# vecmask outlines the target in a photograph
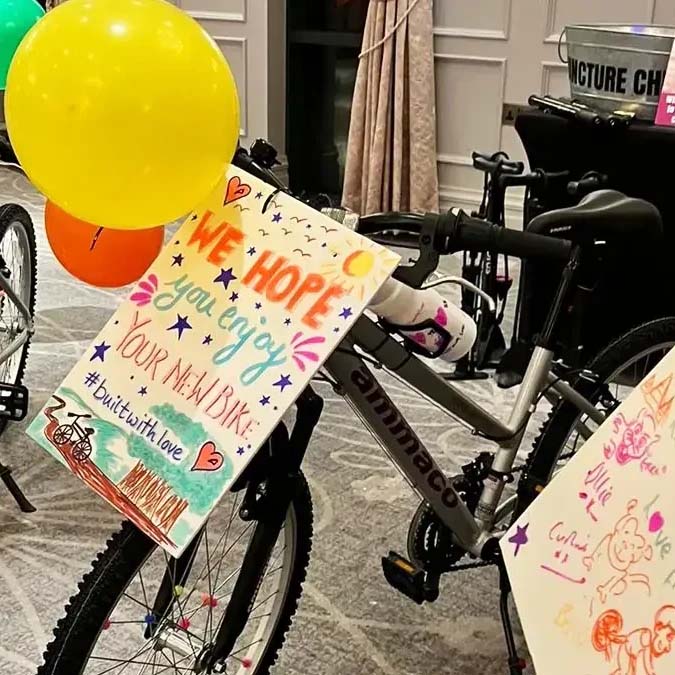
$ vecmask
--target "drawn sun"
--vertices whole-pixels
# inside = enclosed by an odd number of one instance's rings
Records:
[[[373,242],[359,242],[345,241],[333,246],[333,259],[323,265],[321,271],[328,281],[341,284],[346,292],[362,300],[367,292],[372,293],[380,286],[387,276],[388,263],[393,262],[395,258],[392,253]]]

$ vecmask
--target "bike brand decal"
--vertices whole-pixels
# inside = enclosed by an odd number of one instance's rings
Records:
[[[440,494],[441,500],[447,507],[452,508],[456,506],[458,502],[457,496],[444,474],[436,467],[433,460],[425,449],[421,445],[415,433],[398,413],[395,407],[385,392],[364,367],[352,371],[351,380],[365,397],[375,413],[391,434],[398,444],[412,460],[412,464],[417,470],[424,481],[436,492]]]

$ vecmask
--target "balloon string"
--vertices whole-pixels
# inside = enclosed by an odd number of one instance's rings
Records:
[[[104,228],[100,227],[97,231],[93,239],[90,247],[90,251],[93,251],[96,244]]]

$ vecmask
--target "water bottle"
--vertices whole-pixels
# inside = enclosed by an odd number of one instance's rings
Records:
[[[476,338],[477,331],[475,322],[457,306],[447,301],[433,288],[421,290],[414,289],[391,277],[374,296],[368,308],[382,319],[384,324],[403,336],[416,352],[434,358],[439,357],[448,361],[456,361],[468,353]]]

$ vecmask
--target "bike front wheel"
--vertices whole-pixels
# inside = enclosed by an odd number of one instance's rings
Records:
[[[133,675],[156,675],[160,673],[189,674],[205,672],[202,659],[212,645],[241,569],[241,563],[258,524],[255,520],[241,520],[240,511],[243,492],[228,494],[210,517],[190,556],[191,564],[187,575],[178,571],[177,563],[130,523],[126,522],[111,539],[79,586],[79,593],[72,598],[54,632],[55,638],[46,651],[38,675],[93,675],[101,673]],[[265,675],[275,662],[298,605],[309,560],[312,536],[312,498],[304,477],[300,475],[284,522],[269,560],[260,561],[261,582],[256,596],[251,598],[248,622],[220,670],[231,675]],[[171,600],[157,613],[158,601],[169,576]]]

